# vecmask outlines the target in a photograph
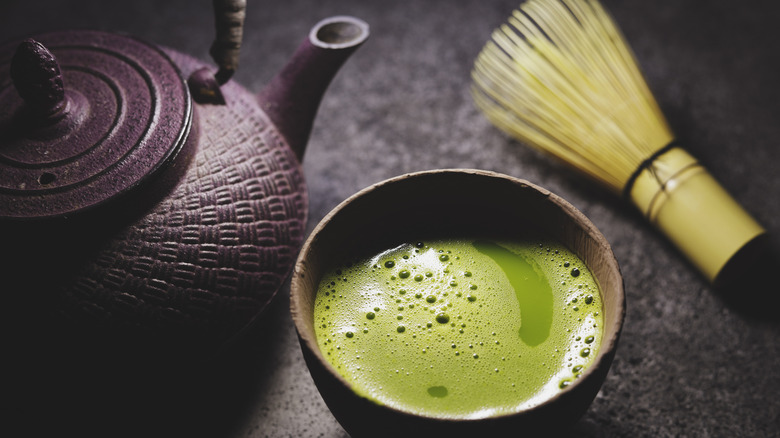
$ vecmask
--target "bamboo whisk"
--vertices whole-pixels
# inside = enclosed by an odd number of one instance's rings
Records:
[[[714,281],[725,265],[739,250],[765,232],[725,191],[697,161],[675,143],[674,137],[633,56],[620,31],[604,8],[595,0],[529,0],[513,13],[506,24],[497,29],[476,60],[472,75],[472,94],[476,104],[493,124],[517,139],[554,156],[630,200],[685,253],[710,281]]]

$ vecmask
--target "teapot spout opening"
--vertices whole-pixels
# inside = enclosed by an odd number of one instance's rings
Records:
[[[321,21],[314,26],[311,31],[309,36],[311,43],[323,48],[334,49],[340,49],[359,46],[369,37],[369,27],[364,21],[350,16],[335,16]]]
[[[303,159],[304,152],[321,99],[332,79],[346,60],[369,36],[369,26],[362,20],[347,16],[335,16],[321,21],[312,28],[308,36],[298,48],[286,65],[259,94],[258,98],[261,106],[294,152],[299,161]]]

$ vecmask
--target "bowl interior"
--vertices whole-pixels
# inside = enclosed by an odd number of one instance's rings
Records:
[[[528,182],[491,172],[471,170],[438,170],[405,175],[371,186],[346,200],[321,221],[305,244],[299,257],[291,287],[291,308],[304,352],[311,354],[343,384],[348,385],[329,365],[317,346],[313,317],[313,305],[320,279],[327,271],[350,259],[422,238],[474,236],[507,238],[520,237],[541,233],[564,244],[582,259],[591,270],[599,285],[603,300],[605,324],[602,344],[595,361],[579,381],[585,380],[601,366],[608,368],[621,329],[624,313],[623,282],[617,262],[607,241],[588,219],[565,200]]]

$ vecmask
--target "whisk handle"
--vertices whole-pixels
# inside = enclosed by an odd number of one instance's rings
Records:
[[[715,283],[726,265],[739,251],[767,232],[752,218],[696,159],[680,147],[672,147],[658,157],[638,174],[630,190],[630,199],[651,222],[666,234],[669,238],[710,281]]]

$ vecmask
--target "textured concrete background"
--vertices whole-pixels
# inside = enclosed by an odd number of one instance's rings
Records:
[[[777,316],[777,264],[767,264],[774,282],[747,284],[726,292],[711,288],[679,254],[633,210],[604,191],[495,130],[474,107],[468,93],[471,64],[493,28],[501,24],[517,4],[517,0],[322,0],[250,1],[242,64],[235,79],[256,91],[269,80],[318,19],[337,14],[355,15],[370,23],[372,36],[339,73],[323,102],[304,161],[311,199],[309,230],[340,201],[367,185],[410,171],[451,167],[484,168],[527,179],[559,194],[585,213],[610,241],[624,274],[628,309],[619,349],[606,383],[589,410],[571,432],[571,437],[665,437],[780,436],[780,327]],[[780,10],[774,1],[605,0],[633,47],[655,94],[680,139],[772,234],[780,234],[780,122],[780,88],[777,83],[780,54]],[[127,392],[107,391],[85,406],[74,396],[41,392],[38,403],[1,414],[22,421],[0,423],[24,426],[25,434],[4,436],[36,436],[45,425],[61,436],[97,435],[251,437],[346,437],[322,401],[303,362],[289,315],[287,289],[269,306],[249,340],[209,367],[159,370],[163,381]],[[98,28],[128,33],[205,59],[213,34],[209,0],[132,0],[121,2],[94,0],[3,0],[0,4],[0,39],[46,30],[70,28]]]

